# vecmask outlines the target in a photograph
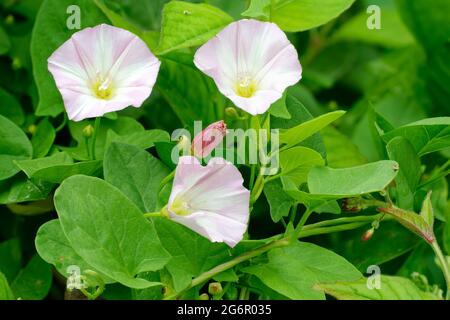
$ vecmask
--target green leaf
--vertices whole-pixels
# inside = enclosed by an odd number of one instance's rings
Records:
[[[327,163],[329,167],[336,168],[342,168],[356,166],[361,165],[367,163],[367,158],[363,155],[361,153],[358,147],[345,135],[333,127],[330,126],[325,128],[321,131],[321,135],[323,139],[327,153]]]
[[[36,112],[37,116],[55,116],[59,114],[64,110],[62,98],[48,69],[47,60],[53,52],[72,36],[71,35],[79,30],[71,30],[66,26],[67,20],[70,16],[67,13],[67,8],[74,4],[72,0],[45,0],[40,7],[33,30],[31,45],[31,54],[33,65],[33,73],[40,97]],[[108,20],[92,0],[80,0],[75,3],[80,8],[81,15],[80,20],[82,29],[104,23],[108,23]]]
[[[174,50],[201,45],[217,34],[220,30],[233,21],[232,17],[221,10],[207,4],[196,4],[180,1],[172,1],[165,5],[162,14],[163,16],[160,42],[155,54],[162,55]]]
[[[298,242],[289,247],[271,250],[268,254],[269,262],[264,264],[255,264],[242,270],[257,277],[267,286],[281,294],[291,299],[299,300],[308,299],[324,299],[325,297],[323,293],[313,288],[317,283],[339,281],[354,281],[362,277],[361,273],[352,265],[342,257],[328,250],[313,244],[302,242]]]
[[[418,121],[401,127],[389,132],[382,136],[383,140],[387,143],[396,136],[400,136],[409,140],[420,157],[427,154],[450,148],[450,117],[441,117],[439,118],[430,118]]]
[[[178,292],[186,288],[191,282],[192,278],[216,266],[217,265],[230,259],[230,254],[227,246],[222,243],[214,243],[185,227],[179,224],[169,220],[161,218],[154,218],[153,220],[162,244],[167,251],[171,254],[172,258],[169,262],[166,267],[171,275],[175,291]]]
[[[5,277],[11,281],[13,280],[19,271],[21,266],[21,248],[20,243],[18,238],[13,238],[1,243],[0,244],[0,271]]]
[[[369,193],[382,191],[389,185],[396,176],[398,171],[398,164],[394,161],[380,161],[356,167],[341,169],[334,169],[327,167],[316,167],[311,170],[308,177],[308,186],[311,193],[315,194],[345,197],[356,196]]]
[[[153,130],[149,130],[122,135],[120,135],[111,130],[107,131],[106,144],[108,146],[114,142],[118,142],[136,146],[142,149],[148,149],[154,146],[158,142],[167,142],[171,139],[169,135],[166,131],[155,129]]]
[[[73,164],[73,159],[64,152],[60,152],[54,154],[51,156],[43,158],[30,160],[25,160],[15,161],[15,163],[29,178],[33,178],[37,172],[43,169],[50,168],[59,165],[69,164]]]
[[[102,164],[103,164],[101,160],[94,160],[92,161],[87,161],[70,164],[63,164],[41,169],[34,173],[33,178],[38,179],[49,182],[59,184],[68,178],[75,175],[98,176],[101,174]]]
[[[284,192],[280,180],[276,179],[277,180],[270,181],[264,184],[264,188],[263,190],[270,207],[270,213],[271,217],[274,222],[280,222],[281,218],[289,215],[290,210],[292,206],[295,202],[294,199]]]
[[[53,188],[53,184],[43,181],[35,179],[29,180],[23,175],[18,175],[14,177],[4,181],[0,181],[0,204],[9,204],[32,201],[42,200],[47,198]]]
[[[334,111],[300,124],[290,129],[284,130],[280,132],[280,143],[285,144],[285,148],[288,148],[294,146],[303,141],[307,138],[318,132],[324,128],[344,115],[346,111]]]
[[[308,174],[311,169],[316,166],[324,166],[325,162],[322,157],[319,153],[309,148],[301,147],[295,147],[280,153],[280,163],[282,171],[281,174],[282,176],[290,178],[297,186],[299,186],[307,181]]]
[[[381,276],[380,281],[381,285],[381,289],[368,289],[368,283],[369,279],[364,278],[357,281],[347,282],[325,283],[316,285],[317,288],[323,290],[328,294],[340,300],[438,300],[438,297],[434,296],[433,294],[421,291],[412,281],[406,278],[389,276]]]
[[[282,30],[290,32],[297,32],[315,28],[324,24],[337,17],[351,6],[355,0],[324,0],[320,1],[312,0],[276,0],[271,12],[271,21],[276,23]]]
[[[18,100],[12,95],[6,91],[2,88],[0,88],[0,115],[4,116],[15,123],[16,125],[21,126],[25,121],[25,116],[22,108]]]
[[[24,132],[12,122],[8,119],[0,115],[0,181],[14,176],[14,175],[21,170],[14,165],[14,160],[30,159],[32,156],[32,147],[30,142]]]
[[[284,118],[271,117],[271,127],[274,128],[285,129],[289,129],[297,126],[308,121],[313,119],[312,115],[299,98],[305,96],[304,92],[297,92],[297,88],[296,86],[288,88],[286,96],[286,106],[287,110],[291,116],[289,119]],[[321,136],[319,133],[315,133],[299,144],[302,146],[308,147],[315,150],[321,154],[323,158],[326,158],[327,153]]]
[[[46,297],[50,289],[52,282],[52,277],[51,266],[44,261],[37,255],[35,255],[26,266],[24,269],[22,269],[11,285],[11,288],[14,294],[18,299],[29,300],[40,300]]]
[[[15,299],[7,280],[3,273],[0,272],[0,300],[13,300]]]
[[[101,160],[87,161],[74,163],[72,158],[65,152],[60,152],[49,157],[38,159],[30,160],[16,161],[16,165],[23,171],[26,173],[29,178],[38,179],[45,181],[59,184],[67,178],[71,176],[79,174],[97,176],[100,172],[103,164]]]
[[[114,120],[105,118],[102,118],[96,142],[96,159],[98,160],[102,159],[107,148],[108,137],[107,136],[110,130],[114,131],[117,135],[124,136],[141,133],[146,132],[142,124],[136,120],[132,118],[124,116],[121,116]],[[59,148],[65,151],[73,158],[77,160],[87,160],[91,159],[87,156],[86,140],[83,134],[83,129],[88,125],[94,125],[94,120],[87,120],[79,122],[69,122],[69,128],[72,136],[79,144],[75,147],[70,148],[64,147]],[[139,137],[139,143],[142,143],[141,137]],[[151,146],[151,141],[147,144]]]
[[[105,275],[129,287],[142,289],[158,284],[134,277],[141,272],[159,270],[168,262],[169,256],[161,245],[153,224],[144,218],[141,211],[117,189],[100,179],[84,176],[73,176],[64,181],[55,193],[55,206],[58,213],[63,231],[77,254],[81,256],[86,262]]]
[[[33,149],[33,158],[40,158],[46,156],[50,150],[56,137],[56,132],[54,128],[48,119],[43,119],[38,125],[36,131],[32,137],[31,142]]]
[[[131,145],[119,143],[112,143],[106,152],[104,160],[104,172],[105,180],[119,189],[144,212],[154,212],[157,208],[157,196],[161,181],[169,174],[169,170],[157,159],[152,156],[147,152],[137,147]]]
[[[10,50],[11,46],[11,42],[8,35],[1,25],[0,28],[0,55],[2,55],[6,53]]]
[[[246,11],[242,12],[242,16],[248,17],[257,18],[267,21],[270,19],[270,8],[271,0],[251,0],[249,6]]]
[[[193,126],[194,121],[201,119],[206,123],[212,123],[215,119],[215,108],[211,96],[218,93],[211,79],[207,78],[195,69],[191,67],[170,60],[162,59],[163,63],[160,70],[158,77],[157,87],[170,106],[183,124]],[[196,83],[196,90],[192,90],[186,83]],[[219,99],[224,99],[220,95]]]
[[[117,13],[110,9],[108,7],[103,0],[95,0],[94,2],[98,7],[108,18],[112,23],[115,26],[129,31],[141,38],[147,45],[152,51],[156,46],[160,35],[156,32],[143,30],[132,22],[123,17]]]
[[[426,48],[433,49],[449,40],[450,31],[450,27],[448,23],[448,13],[450,10],[450,3],[446,0],[437,0],[433,1],[433,6],[429,6],[429,1],[425,0],[416,0],[412,1],[406,0],[396,0],[397,7],[402,16],[403,19],[418,40],[423,43]]]
[[[276,117],[284,119],[291,119],[292,117],[287,108],[286,101],[287,96],[286,91],[283,95],[283,97],[279,99],[279,100],[272,104],[268,112],[275,117]]]
[[[58,272],[65,277],[70,276],[70,267],[74,266],[80,269],[80,274],[87,270],[92,270],[98,272],[86,262],[75,252],[64,233],[61,227],[60,221],[57,218],[42,225],[39,229],[36,235],[35,242],[36,249],[42,259],[43,259],[48,263],[54,265]],[[106,283],[110,283],[114,281],[101,274],[100,275]]]
[[[400,137],[395,137],[386,146],[388,154],[390,159],[396,161],[399,165],[399,171],[395,181],[396,181],[396,185],[395,189],[397,204],[400,207],[409,210],[414,210],[414,195],[421,176],[421,164],[416,152],[410,142],[406,138]]]
[[[384,208],[379,208],[378,210],[390,215],[396,219],[400,223],[408,229],[416,234],[422,238],[429,243],[435,242],[435,237],[434,232],[432,226],[428,224],[428,221],[424,219],[424,217],[411,211],[402,210],[402,209],[394,207],[386,207]]]

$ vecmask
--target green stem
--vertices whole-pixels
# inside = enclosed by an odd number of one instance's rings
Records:
[[[227,262],[221,264],[203,273],[197,277],[193,279],[189,287],[182,291],[183,292],[173,294],[165,298],[165,300],[171,300],[177,298],[181,294],[186,291],[192,288],[205,282],[216,275],[237,265],[252,258],[256,257],[272,249],[281,247],[288,246],[290,242],[290,239],[283,238],[272,242],[253,250],[246,252]]]
[[[60,132],[66,125],[67,123],[68,117],[67,119],[67,115],[68,114],[64,113],[64,118],[62,123],[55,129],[56,133]]]
[[[96,160],[96,142],[98,133],[100,126],[101,121],[101,117],[97,117],[95,120],[94,126],[94,130],[92,138],[91,152],[92,160]]]
[[[170,182],[174,177],[176,172],[176,170],[173,170],[170,174],[163,179],[160,183],[158,191],[158,195],[166,184]]]
[[[334,226],[328,227],[324,227],[312,229],[307,229],[309,230],[302,229],[299,233],[298,237],[299,239],[317,235],[327,234],[332,233],[346,231],[357,229],[365,225],[367,225],[367,222],[355,222],[353,223],[345,224]]]
[[[240,292],[240,294],[238,300],[248,300],[249,292],[248,287],[243,287]]]
[[[257,176],[255,184],[253,189],[251,192],[251,198],[250,200],[252,206],[258,199],[263,191],[264,185],[264,179],[262,175],[261,174]]]
[[[304,213],[294,231],[294,233],[292,239],[294,241],[299,238],[300,233],[307,220],[312,213],[312,210],[308,209],[306,209],[308,210]]]
[[[249,186],[250,191],[254,189],[253,188],[255,180],[256,169],[256,165],[251,165],[251,172]]]
[[[87,137],[85,137],[85,141],[87,154],[88,159],[92,159],[90,151],[90,147],[89,140],[91,140]]]
[[[378,220],[382,218],[384,214],[376,214],[378,215],[364,216],[346,217],[337,219],[327,220],[304,226],[301,230],[307,230],[316,229],[321,227],[332,226],[351,223],[357,222],[361,222],[370,223],[373,221]],[[386,216],[385,219],[394,219],[390,217],[392,216]]]
[[[441,249],[437,241],[435,240],[431,245],[432,249],[434,250],[435,254],[439,261],[441,270],[442,270],[446,283],[447,287],[446,294],[446,300],[450,300],[450,272],[448,263],[444,255],[443,254]]]
[[[157,217],[163,217],[163,214],[160,212],[150,212],[148,213],[144,213],[144,215],[142,215],[146,218]]]

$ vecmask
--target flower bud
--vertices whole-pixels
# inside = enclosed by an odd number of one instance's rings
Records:
[[[362,235],[361,239],[362,241],[366,241],[370,240],[374,233],[375,230],[376,229],[372,228],[368,230]]]
[[[234,107],[229,107],[225,109],[225,114],[230,118],[234,120],[236,120],[240,119],[240,117],[237,111]]]
[[[209,295],[205,293],[204,293],[199,296],[199,300],[209,300]]]
[[[5,19],[5,24],[8,25],[13,25],[15,21],[15,19],[13,15],[11,14],[9,14]]]
[[[28,132],[33,135],[35,134],[37,130],[37,126],[35,124],[31,124],[28,128]]]
[[[223,290],[222,287],[221,283],[217,282],[213,282],[215,283],[210,283],[208,289],[209,294],[214,295],[212,296],[216,295],[221,294]]]
[[[84,127],[82,131],[83,135],[85,138],[89,138],[92,137],[93,133],[94,133],[94,129],[92,125],[88,125]]]
[[[227,133],[227,128],[225,122],[221,120],[210,125],[195,137],[192,143],[192,148],[194,155],[198,158],[202,158],[206,157],[220,144]]]

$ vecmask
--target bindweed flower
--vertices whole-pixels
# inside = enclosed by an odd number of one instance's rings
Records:
[[[243,178],[237,168],[230,163],[221,158],[212,158],[206,166],[202,166],[197,158],[190,156],[180,157],[174,179],[172,190],[167,207],[169,218],[189,228],[214,242],[224,242],[232,248],[242,240],[247,227],[249,216],[249,202],[250,192],[243,187]]]
[[[227,128],[225,122],[221,120],[210,125],[195,137],[192,143],[192,150],[194,155],[199,158],[203,158],[207,156],[220,144],[227,133]]]
[[[213,78],[220,92],[230,99],[236,106],[253,115],[264,113],[269,109],[270,105],[280,99],[286,88],[298,82],[301,78],[302,69],[299,61],[297,52],[284,33],[277,25],[273,23],[244,19],[230,24],[196,52],[194,60],[195,65],[206,74]]]
[[[160,66],[160,61],[153,55],[144,42],[131,32],[104,24],[91,28],[86,28],[76,33],[52,54],[48,60],[48,68],[51,73],[62,96],[69,119],[76,121],[101,116],[106,113],[120,110],[129,106],[140,107],[149,96],[155,83]]]

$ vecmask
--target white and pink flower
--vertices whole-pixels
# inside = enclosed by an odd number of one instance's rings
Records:
[[[214,242],[224,242],[232,248],[242,240],[247,228],[249,217],[249,206],[250,192],[243,185],[243,178],[238,169],[230,163],[221,158],[212,158],[206,166],[202,166],[197,158],[190,156],[185,156],[180,158],[175,175],[172,190],[167,207],[169,218],[189,228]]]
[[[84,29],[76,33],[52,54],[48,60],[48,68],[51,73],[62,96],[69,119],[76,121],[101,116],[106,113],[121,110],[129,106],[140,107],[149,96],[156,81],[161,62],[153,54],[142,40],[132,33],[126,30],[104,24]]]
[[[213,78],[220,92],[230,99],[236,106],[253,115],[261,114],[267,111],[272,104],[281,98],[286,88],[298,82],[301,78],[302,70],[295,47],[291,44],[284,32],[275,23],[244,19],[230,24],[196,52],[194,60],[195,65],[206,74]]]

